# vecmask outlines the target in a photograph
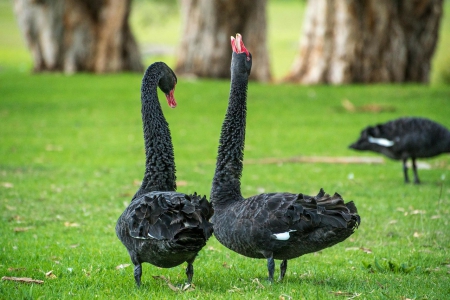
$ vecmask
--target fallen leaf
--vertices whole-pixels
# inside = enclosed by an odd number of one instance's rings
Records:
[[[331,293],[335,296],[340,296],[349,297],[346,299],[353,299],[360,296],[363,293],[356,293],[346,292],[338,291],[336,292],[332,291],[329,293]]]
[[[8,271],[19,271],[26,270],[26,268],[22,267],[20,268],[8,268]]]
[[[344,251],[353,251],[360,250],[360,247],[349,247],[344,249],[346,250]]]
[[[36,280],[31,278],[23,277],[8,277],[4,276],[3,275],[2,280],[15,281],[15,282],[30,283],[42,284],[45,282],[41,280]]]
[[[179,290],[178,288],[173,285],[169,282],[167,282],[168,287],[172,290],[176,292],[180,291]]]
[[[171,283],[169,279],[164,276],[151,276],[155,279],[157,279],[165,281],[169,288],[174,291],[176,292],[180,291],[180,289],[176,287]]]
[[[241,292],[242,290],[242,289],[235,286],[233,286],[232,289],[230,289],[227,291],[233,293],[236,292]]]
[[[77,223],[65,222],[64,222],[64,226],[69,227],[78,227],[81,225]]]
[[[261,283],[258,278],[256,278],[252,280],[252,283],[256,283],[257,284],[259,288],[264,289],[266,288],[261,284]]]
[[[312,276],[310,271],[306,272],[308,273],[304,273],[299,276],[301,278],[299,279],[304,279]]]
[[[426,268],[425,271],[428,272],[436,272],[440,271],[440,268],[438,267],[434,267],[436,268]]]
[[[193,284],[185,283],[187,284],[184,284],[181,288],[182,291],[190,291],[195,289],[195,285]]]
[[[116,265],[116,270],[123,269],[131,265],[129,264],[121,264],[117,266]]]
[[[178,187],[180,187],[187,186],[188,184],[188,182],[184,180],[179,180],[181,181],[177,181],[176,183]]]
[[[360,247],[360,249],[364,252],[369,254],[372,253],[372,250],[368,248]]]
[[[228,269],[232,267],[230,266],[229,266],[225,261],[222,265],[223,267]]]
[[[350,112],[354,112],[356,111],[356,107],[355,106],[352,102],[347,99],[343,99],[341,103],[344,109]]]
[[[432,253],[434,252],[428,249],[422,249],[420,250],[419,251],[419,252],[428,253]]]
[[[9,205],[5,205],[5,206],[8,210],[12,211],[16,210],[16,207],[10,206]]]
[[[45,150],[48,151],[55,151],[59,152],[63,150],[63,147],[58,145],[56,145],[48,144],[47,146],[46,144]]]
[[[16,227],[12,230],[14,230],[14,232],[24,232],[29,230],[33,228],[31,227]]]
[[[344,296],[348,297],[353,296],[353,293],[340,291],[332,291],[328,292],[331,293],[335,296]]]
[[[349,112],[353,113],[358,112],[366,112],[373,113],[388,112],[392,112],[396,110],[397,109],[393,106],[389,105],[373,104],[366,104],[358,106],[355,106],[351,101],[347,99],[343,99],[341,103],[344,109]]]
[[[52,270],[46,273],[45,274],[46,277],[52,279],[58,278],[55,276],[57,275],[54,275]]]
[[[22,217],[18,215],[16,215],[12,216],[9,220],[10,221],[14,220],[15,221],[18,223],[22,223],[20,222],[22,218]],[[15,208],[12,209],[15,210]],[[9,208],[11,208],[10,206]],[[8,209],[8,206],[7,207]]]

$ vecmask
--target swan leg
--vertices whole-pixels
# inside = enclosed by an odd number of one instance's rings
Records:
[[[405,157],[403,160],[403,167],[404,177],[405,183],[409,183],[408,170],[407,164],[407,160]]]
[[[136,265],[135,264],[134,272],[134,276],[136,283],[137,287],[140,287],[141,281],[142,271],[142,267],[140,263]]]
[[[414,158],[412,158],[412,164],[414,175],[414,184],[420,184],[420,182],[417,172],[416,159]]]
[[[268,258],[267,257],[267,261],[268,275],[269,275],[268,279],[271,283],[273,282],[273,278],[275,269],[275,262],[272,256]]]
[[[287,269],[287,260],[283,260],[280,266],[280,272],[279,281],[283,280],[284,277]]]
[[[194,273],[193,262],[188,262],[187,269],[186,267],[187,282],[189,285],[192,281],[192,280]]]

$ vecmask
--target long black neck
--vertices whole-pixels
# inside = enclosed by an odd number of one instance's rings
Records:
[[[142,115],[144,139],[145,143],[146,161],[144,178],[141,186],[133,199],[143,194],[153,191],[176,191],[176,181],[174,155],[170,131],[166,120],[163,114],[157,93],[158,83],[162,76],[161,65],[156,63],[147,69],[142,82],[141,91]]]
[[[246,116],[246,105],[248,81],[248,77],[244,78],[236,78],[232,75],[228,107],[222,127],[220,139],[215,173],[213,181],[210,199],[214,206],[223,206],[242,199],[240,180],[242,175],[245,138]]]

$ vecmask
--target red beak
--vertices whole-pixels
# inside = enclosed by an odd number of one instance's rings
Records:
[[[174,89],[176,88],[172,89],[168,94],[165,94],[168,104],[171,108],[175,108],[177,105],[177,104],[174,97]]]

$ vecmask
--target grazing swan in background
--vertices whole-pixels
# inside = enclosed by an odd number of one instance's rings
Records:
[[[366,150],[380,153],[392,159],[403,161],[403,170],[405,183],[409,182],[407,163],[407,159],[411,158],[414,175],[414,183],[419,184],[420,182],[417,172],[416,158],[426,158],[436,156],[443,153],[450,153],[450,131],[442,125],[428,119],[415,117],[406,117],[390,121],[386,123],[373,126],[369,126],[362,130],[359,139],[348,147],[352,149],[365,151]]]

